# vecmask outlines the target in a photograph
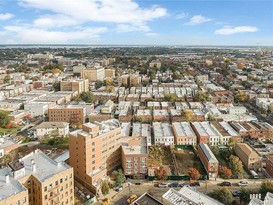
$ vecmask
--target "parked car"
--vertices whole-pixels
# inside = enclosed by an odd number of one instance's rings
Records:
[[[178,182],[174,182],[168,185],[171,187],[179,187],[179,183]]]
[[[238,186],[242,186],[240,187],[244,186],[248,186],[248,182],[246,181],[240,181],[238,184]]]
[[[200,183],[198,182],[194,182],[189,184],[191,185],[189,186],[200,186]]]
[[[223,186],[231,186],[231,183],[227,181],[223,181],[225,182],[222,182],[218,185]]]
[[[130,196],[131,197],[127,199],[127,203],[130,204],[138,198],[139,197],[135,194],[134,194]]]
[[[239,197],[241,193],[241,191],[238,191],[236,190],[232,192],[233,197]]]
[[[164,188],[169,186],[169,184],[167,183],[161,183],[157,185],[159,186],[157,187]]]
[[[121,186],[115,186],[113,189],[118,192],[122,190],[124,188]]]

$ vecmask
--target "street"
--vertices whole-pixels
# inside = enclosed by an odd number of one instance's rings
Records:
[[[154,197],[160,201],[162,201],[162,195],[167,191],[171,188],[170,187],[164,188],[155,187],[151,182],[147,183],[145,183],[140,185],[136,185],[134,184],[130,185],[130,189],[129,191],[129,187],[126,187],[121,191],[115,195],[110,204],[117,205],[127,204],[127,202],[126,202],[130,195],[135,194],[139,197],[140,196],[146,192],[147,192]],[[221,187],[216,184],[221,183],[221,181],[208,181],[206,186],[206,182],[202,182],[199,184],[202,186],[198,187],[197,186],[197,190],[203,193],[207,193],[212,192],[216,189],[220,188]],[[250,186],[252,190],[259,189],[262,180],[247,180],[249,184],[246,188]],[[232,186],[228,187],[231,191],[239,190],[242,188],[237,185],[237,182],[241,180],[228,180],[232,183]],[[173,189],[179,190],[182,188],[180,187],[176,187]],[[94,204],[98,205],[102,204],[98,202]]]

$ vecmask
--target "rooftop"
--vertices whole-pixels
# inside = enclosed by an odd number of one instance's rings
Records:
[[[132,204],[137,205],[163,205],[163,203],[162,203],[153,197],[149,194],[148,193],[144,193],[144,194],[140,196],[137,200],[132,203]]]
[[[217,159],[210,149],[207,144],[200,143],[198,146],[200,147],[206,158],[208,162],[213,163],[218,163],[218,160]]]
[[[68,124],[70,123],[62,122],[42,122],[41,124],[36,127],[36,129],[51,128],[64,128],[70,125]]]

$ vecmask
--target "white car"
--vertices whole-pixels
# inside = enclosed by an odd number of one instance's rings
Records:
[[[238,184],[238,186],[242,186],[240,187],[244,186],[248,186],[248,182],[246,181],[240,181]]]
[[[163,188],[165,188],[169,186],[169,184],[167,183],[162,183],[158,184],[158,187]]]

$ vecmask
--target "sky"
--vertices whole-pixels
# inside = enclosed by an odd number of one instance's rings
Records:
[[[273,0],[231,0],[227,1],[223,0],[0,0],[0,44],[91,44],[124,45],[211,45],[256,46],[273,46]]]

